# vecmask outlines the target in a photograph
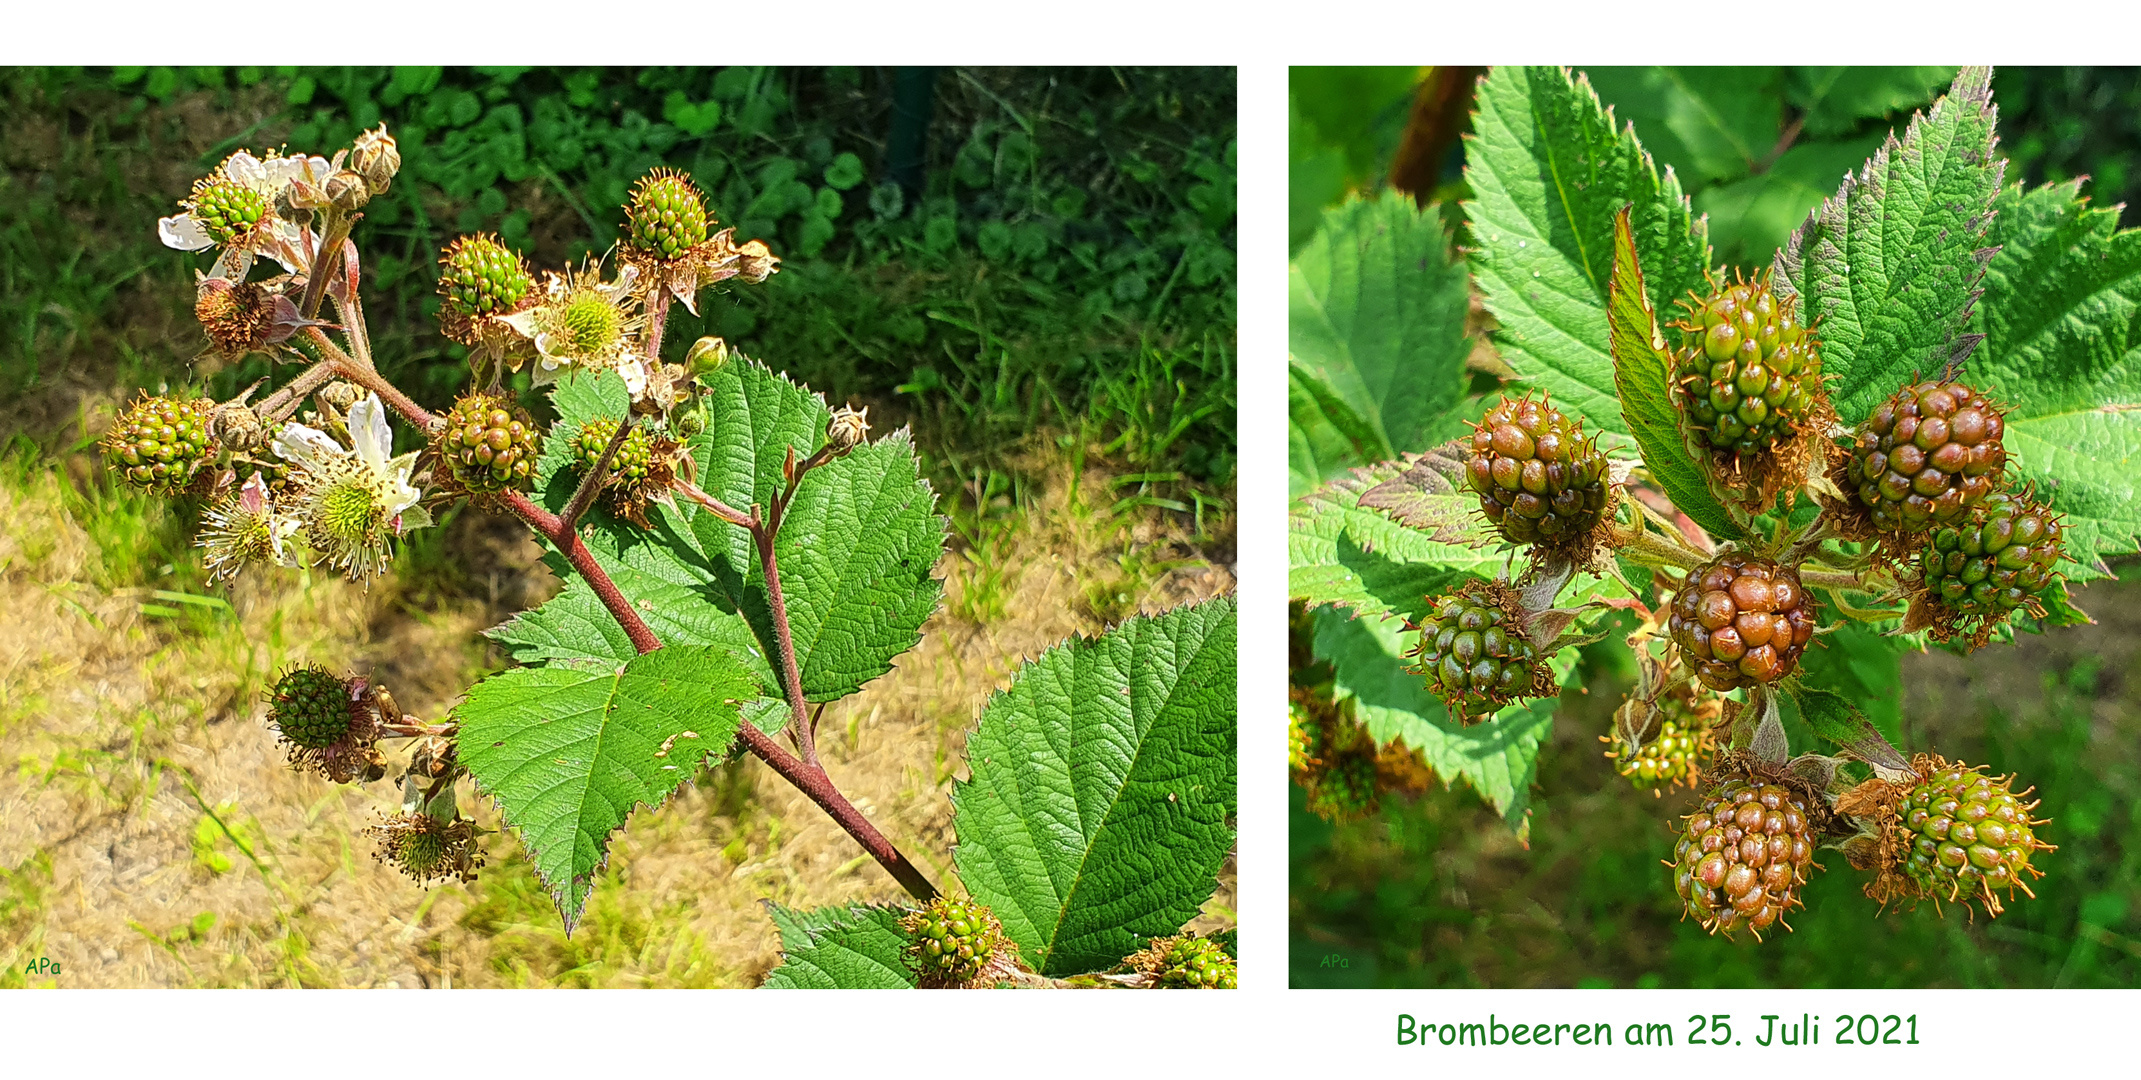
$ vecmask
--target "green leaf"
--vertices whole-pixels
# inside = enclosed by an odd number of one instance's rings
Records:
[[[782,963],[769,973],[762,987],[769,989],[913,989],[917,980],[903,953],[908,937],[898,924],[905,912],[883,905],[853,905],[801,911],[767,901],[767,909],[781,935]]]
[[[1360,440],[1350,438],[1337,426],[1340,420],[1358,420],[1343,405],[1334,401],[1328,412],[1322,401],[1334,397],[1328,389],[1298,367],[1289,365],[1289,498],[1298,498],[1365,459]]]
[[[1374,200],[1351,199],[1325,213],[1322,227],[1290,267],[1289,350],[1295,372],[1339,433],[1353,443],[1357,459],[1318,466],[1363,464],[1434,445],[1431,432],[1448,428],[1447,416],[1463,399],[1467,383],[1463,365],[1471,347],[1464,329],[1470,298],[1464,265],[1452,260],[1438,215],[1417,209],[1408,198],[1396,195]]]
[[[1765,172],[1695,193],[1692,205],[1708,218],[1710,238],[1722,265],[1766,266],[1797,227],[1837,189],[1840,180],[1880,149],[1886,134],[1878,133],[1842,142],[1800,142],[1792,146]]]
[[[1864,120],[1924,105],[1939,88],[1950,83],[1958,73],[1955,67],[1925,66],[1807,66],[1786,68],[1786,99],[1803,113],[1803,131],[1809,136],[1824,138],[1848,133]]]
[[[1490,576],[1511,562],[1505,546],[1482,517],[1475,517],[1464,543],[1444,543],[1359,503],[1363,492],[1400,477],[1420,459],[1412,456],[1358,470],[1294,503],[1289,516],[1289,596],[1315,604],[1336,604],[1366,616],[1395,612],[1416,615],[1426,607],[1424,597],[1466,574]]]
[[[592,663],[506,670],[479,682],[453,712],[460,725],[460,758],[478,785],[498,802],[504,822],[519,829],[540,877],[555,898],[569,933],[592,888],[592,876],[606,859],[609,838],[638,804],[658,806],[713,752],[724,750],[736,733],[740,703],[761,693],[754,678],[723,649],[674,645],[636,658],[621,666]]]
[[[1645,288],[1627,210],[1621,211],[1615,221],[1613,277],[1609,292],[1608,318],[1615,382],[1625,419],[1642,452],[1644,464],[1679,509],[1715,537],[1739,539],[1743,534],[1711,493],[1700,464],[1691,459],[1681,432],[1679,411],[1671,399],[1668,381],[1672,363]]]
[[[1602,432],[1629,435],[1615,385],[1606,311],[1613,263],[1614,217],[1631,206],[1631,227],[1654,309],[1664,309],[1704,284],[1709,258],[1705,225],[1694,217],[1670,168],[1662,176],[1632,131],[1616,132],[1613,118],[1584,79],[1572,79],[1567,69],[1496,67],[1481,86],[1465,174],[1477,198],[1465,205],[1479,248],[1472,256],[1477,281],[1501,327],[1497,337],[1504,360],[1524,378],[1545,387]]]
[[[1970,343],[1960,336],[1988,256],[1985,233],[2005,162],[1992,152],[1996,110],[1990,101],[1989,68],[1963,68],[1949,92],[1929,112],[1916,115],[1901,142],[1893,137],[1791,236],[1774,261],[1779,290],[1801,295],[1800,318],[1819,327],[1823,365],[1835,410],[1846,424],[1856,424],[1913,375],[1935,375]]]
[[[1908,638],[1888,636],[1866,623],[1838,619],[1832,632],[1821,635],[1801,660],[1803,685],[1835,692],[1864,706],[1876,727],[1891,739],[1902,741],[1902,655],[1916,648]]]
[[[1682,178],[1692,185],[1743,176],[1771,154],[1780,134],[1782,103],[1776,93],[1779,69],[1754,67],[1609,67],[1584,69],[1590,83],[1622,124],[1633,123],[1643,134],[1645,144],[1659,160],[1685,165],[1688,173]]]
[[[800,486],[774,545],[805,695],[811,701],[838,700],[889,669],[894,658],[914,646],[942,591],[932,571],[942,553],[946,527],[919,469],[910,433],[901,428],[813,471]],[[590,512],[583,534],[592,553],[668,643],[738,646],[745,640],[730,619],[742,622],[757,645],[743,662],[763,665],[778,655],[761,567],[749,533],[681,498],[649,509],[652,530],[639,529],[598,509]],[[822,444],[829,411],[823,400],[761,364],[738,357],[705,380],[710,429],[689,442],[701,488],[739,510],[771,505],[783,485],[782,464],[791,447],[800,460]],[[561,383],[554,396],[560,419],[538,465],[538,493],[553,510],[568,502],[579,475],[569,466],[568,437],[594,415],[622,416],[626,405],[620,379],[605,373]],[[595,623],[590,591],[557,597],[569,610],[516,619],[493,635],[516,650],[553,656],[561,641],[591,644],[589,636],[561,629],[568,623]]]
[[[2141,230],[2118,231],[2118,211],[2088,207],[2075,182],[2028,191],[2010,186],[1998,199],[1991,239],[2002,246],[1987,268],[1985,292],[1972,328],[1986,334],[1964,377],[2011,403],[2005,438],[2010,474],[2066,516],[2066,573],[2077,582],[2110,573],[2106,560],[2141,549],[2141,496],[2134,477],[2141,472],[2141,342],[2133,323],[2141,308]]]
[[[1143,939],[1177,932],[1214,892],[1216,872],[1236,839],[1236,607],[1230,597],[1129,620],[1095,639],[1080,638],[1051,649],[1019,671],[1008,688],[991,698],[966,746],[971,779],[956,784],[953,795],[958,874],[974,897],[991,907],[1029,965],[1046,976],[1104,970],[1142,946]]]
[[[1802,685],[1790,691],[1799,705],[1801,717],[1817,735],[1836,744],[1848,754],[1884,769],[1900,770],[1909,768],[1909,761],[1890,744],[1849,698],[1833,691]]]
[[[1333,663],[1336,673],[1334,699],[1353,701],[1355,714],[1379,745],[1398,739],[1423,753],[1429,766],[1443,778],[1461,778],[1498,812],[1520,839],[1528,839],[1530,796],[1539,748],[1551,736],[1552,714],[1559,699],[1549,698],[1511,704],[1487,722],[1465,727],[1452,720],[1442,702],[1427,690],[1420,676],[1406,671],[1405,653],[1412,645],[1398,619],[1350,618],[1329,608],[1315,612],[1314,654]]]

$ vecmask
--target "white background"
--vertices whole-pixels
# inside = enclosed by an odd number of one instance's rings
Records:
[[[1189,64],[1238,66],[1241,704],[1241,992],[1226,994],[1021,993],[918,995],[647,991],[402,993],[102,992],[10,995],[0,1001],[0,1075],[369,1076],[415,1072],[456,1080],[472,1067],[491,1075],[1083,1075],[1436,1075],[1447,1069],[1520,1075],[1578,1069],[1656,1077],[1724,1066],[1901,1070],[1966,1067],[1976,1076],[2089,1064],[2133,1076],[2141,994],[2031,991],[1287,991],[1286,981],[1285,572],[1286,64],[1571,63],[2138,63],[2141,53],[2132,6],[1824,3],[1646,5],[1605,3],[1329,4],[742,2],[471,5],[350,0],[180,0],[168,3],[7,5],[0,13],[0,61],[19,64],[395,63]],[[1613,1023],[1614,1048],[1396,1046],[1398,1013],[1439,1020]],[[1670,1023],[1680,1043],[1696,1013],[1732,1013],[1740,1047],[1629,1048],[1619,1041],[1627,1022]],[[1918,1014],[1920,1046],[1835,1046],[1834,1014]],[[1761,1013],[1822,1015],[1822,1046],[1757,1048]]]

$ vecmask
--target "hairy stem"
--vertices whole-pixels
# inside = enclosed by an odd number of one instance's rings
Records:
[[[784,689],[791,711],[791,729],[805,762],[814,767],[818,765],[813,729],[807,714],[807,703],[801,686],[799,670],[773,543],[780,522],[777,517],[770,522],[752,530],[761,559],[784,680]]]
[[[300,307],[301,317],[308,319],[315,318],[325,293],[326,281],[339,267],[342,245],[349,235],[353,222],[347,214],[335,209],[329,209],[324,212],[327,219],[325,231],[320,243],[314,251],[307,273],[307,283]],[[323,264],[332,259],[334,263],[323,272]]]
[[[572,532],[579,519],[593,500],[606,479],[614,457],[625,441],[636,418],[628,414],[618,426],[596,463],[583,475],[571,499],[560,517],[563,531]]]
[[[1682,544],[1644,529],[1621,541],[1616,549],[1617,554],[1639,565],[1655,567],[1664,566],[1690,570],[1708,561],[1707,557]]]
[[[355,382],[378,394],[381,399],[427,434],[439,420],[401,392],[375,370],[365,366],[344,352],[316,328],[309,328],[305,331],[322,350],[341,376]]]
[[[821,765],[792,756],[746,719],[739,725],[739,735],[754,754],[809,797],[833,819],[918,901],[925,903],[939,895],[932,882],[841,794]],[[662,643],[572,528],[518,491],[507,491],[502,498],[509,510],[559,548],[642,654],[661,648]],[[796,722],[809,739],[792,644],[771,550],[771,530],[754,529],[754,535],[764,530],[762,547],[789,684],[787,692]],[[435,418],[372,371],[361,369],[322,335],[320,340],[339,372],[373,390],[412,423],[428,430]]]

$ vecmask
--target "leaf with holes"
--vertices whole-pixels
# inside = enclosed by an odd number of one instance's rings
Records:
[[[1069,975],[1110,968],[1151,937],[1177,933],[1215,891],[1217,872],[1236,839],[1236,608],[1227,598],[1131,619],[1099,637],[1058,645],[1020,670],[1009,687],[991,698],[966,746],[971,779],[956,783],[953,796],[957,868],[972,897],[992,908],[1027,963],[1044,975]]]
[[[659,806],[711,753],[725,749],[736,733],[741,703],[761,693],[756,681],[724,648],[705,646],[674,646],[636,657],[626,664],[586,662],[506,670],[479,682],[455,710],[461,759],[478,785],[498,802],[504,822],[520,831],[542,881],[553,894],[568,931],[576,924],[592,887],[592,877],[606,859],[608,840],[638,805]]]

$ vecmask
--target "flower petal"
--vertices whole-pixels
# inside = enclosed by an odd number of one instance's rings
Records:
[[[350,457],[351,453],[322,431],[295,422],[286,424],[271,446],[275,453],[286,460],[317,467],[323,467],[336,460]]]
[[[212,246],[213,242],[198,219],[190,212],[169,217],[161,218],[158,223],[158,234],[165,246],[184,251],[197,251]]]
[[[347,418],[347,425],[357,455],[376,473],[383,477],[392,475],[387,463],[392,445],[392,434],[385,407],[375,392],[351,406]]]

